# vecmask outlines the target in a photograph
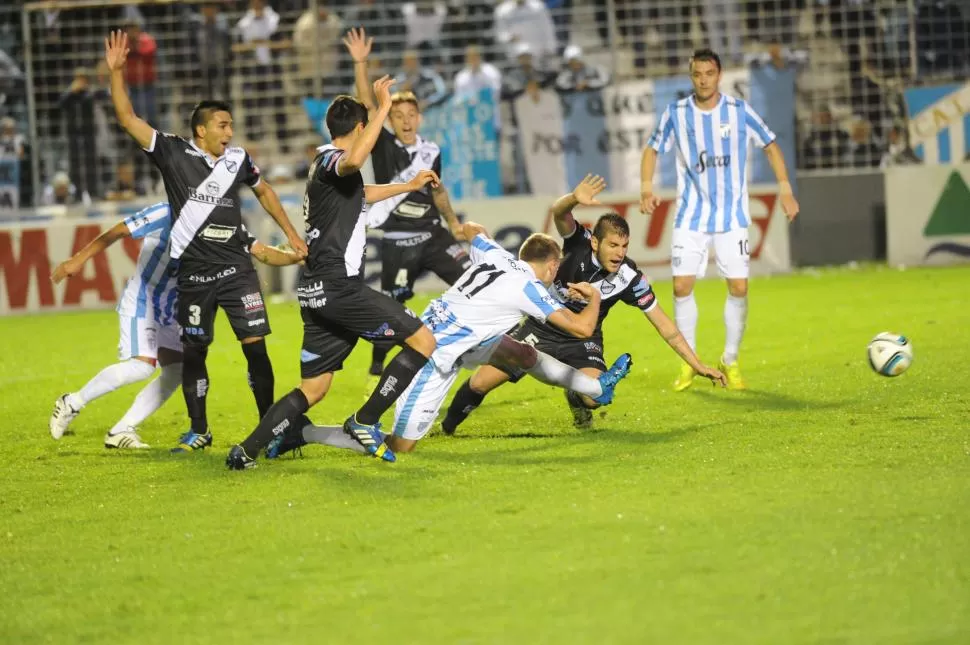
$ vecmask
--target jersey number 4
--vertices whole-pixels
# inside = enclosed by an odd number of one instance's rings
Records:
[[[456,285],[456,289],[468,298],[471,298],[498,279],[498,278],[506,272],[490,264],[480,264],[474,268],[465,280],[460,284]]]

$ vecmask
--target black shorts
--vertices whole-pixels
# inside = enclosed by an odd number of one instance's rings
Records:
[[[563,336],[549,329],[548,325],[539,323],[532,319],[528,319],[508,335],[514,339],[531,345],[537,350],[549,355],[574,369],[593,368],[606,372],[607,366],[604,358],[602,334],[598,333],[588,339],[582,339]],[[512,383],[518,381],[527,373],[522,370],[500,366],[495,366],[510,375]]]
[[[359,338],[368,340],[385,339],[399,344],[419,330],[423,323],[401,304],[384,294],[367,287],[361,279],[305,279],[300,282],[297,291],[304,328],[304,335],[301,356],[301,376],[305,379],[341,369],[344,361],[351,353]]]
[[[222,308],[238,340],[253,337],[262,337],[271,333],[269,322],[257,274],[252,265],[211,265],[207,267],[183,265],[179,267],[177,286],[178,295],[177,319],[182,329],[181,339],[184,344],[205,346],[210,344],[214,337],[214,321],[217,308]]]
[[[381,244],[381,259],[382,263],[381,290],[399,302],[404,302],[412,297],[415,281],[426,271],[431,271],[450,286],[471,266],[471,259],[460,243],[445,229],[438,227],[433,231],[419,232],[413,237],[402,239],[389,239],[385,236]]]

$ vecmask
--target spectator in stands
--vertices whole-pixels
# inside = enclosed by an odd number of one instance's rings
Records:
[[[438,62],[444,26],[447,15],[447,8],[444,2],[431,0],[420,0],[416,2],[406,2],[401,5],[401,12],[406,34],[405,46],[410,50],[418,50],[426,60],[433,59]]]
[[[91,71],[85,68],[77,68],[72,83],[62,96],[58,103],[65,120],[67,136],[70,179],[86,204],[100,196],[98,177],[98,165],[97,150],[98,128],[96,119],[97,103],[108,96],[106,91],[91,88]]]
[[[137,197],[145,195],[145,191],[141,189],[136,180],[134,164],[130,161],[123,161],[118,165],[114,184],[105,194],[105,199],[116,201],[122,201],[135,199]]]
[[[553,22],[549,10],[541,0],[505,0],[495,9],[495,29],[497,42],[506,47],[508,58],[513,58],[519,55],[519,47],[526,44],[540,67],[544,67],[550,58],[557,54],[557,44]]]
[[[858,119],[850,128],[849,142],[847,146],[843,165],[856,168],[878,168],[881,162],[884,148],[874,138],[871,124],[863,119]]]
[[[301,180],[306,180],[308,177],[309,169],[318,154],[318,147],[323,143],[317,138],[308,139],[304,144],[304,158],[296,167],[294,171],[294,179]]]
[[[69,175],[62,171],[55,174],[50,184],[45,187],[42,200],[44,205],[69,205],[75,203],[76,197],[76,188],[71,182]]]
[[[889,145],[880,162],[880,168],[884,169],[893,166],[919,164],[923,162],[911,147],[909,140],[907,129],[904,125],[897,124],[890,130],[888,139]]]
[[[293,33],[294,48],[297,57],[298,75],[304,91],[308,96],[314,95],[314,90],[317,79],[321,80],[322,94],[338,94],[335,90],[340,84],[338,73],[338,65],[343,49],[341,43],[342,36],[346,30],[342,21],[335,11],[328,8],[325,0],[317,0],[317,9],[315,13],[312,8],[305,11],[296,22]]]
[[[833,118],[831,112],[827,110],[820,110],[815,117],[815,122],[812,129],[804,141],[801,151],[801,160],[798,167],[810,170],[841,167],[850,143],[847,133],[840,128]]]
[[[209,1],[202,4],[199,11],[190,14],[187,22],[188,32],[188,45],[195,67],[189,76],[191,83],[187,84],[180,112],[181,122],[188,122],[190,111],[200,99],[230,100],[230,75],[232,67],[232,41],[231,30],[228,18],[221,11],[220,2]]]
[[[527,43],[519,43],[514,51],[518,65],[510,70],[503,74],[502,99],[513,101],[520,95],[528,90],[533,93],[550,86],[554,83],[556,77],[555,73],[549,72],[537,67],[531,48]]]
[[[366,33],[374,39],[373,43],[372,54],[380,54],[387,59],[402,50],[400,34],[400,13],[382,0],[357,0],[348,8],[343,10],[344,24],[349,28],[357,27],[364,29]],[[353,73],[351,69],[345,83],[353,84]]]
[[[453,68],[462,66],[465,60],[466,48],[471,45],[476,45],[483,51],[491,51],[493,46],[494,10],[494,2],[490,3],[486,0],[452,0],[448,7],[448,13],[442,34],[442,44],[445,55],[445,64]]]
[[[425,108],[439,104],[448,97],[448,87],[440,74],[429,66],[422,65],[417,50],[406,50],[402,57],[402,69],[395,77],[394,91],[412,91],[419,101],[419,111],[423,112]]]
[[[556,88],[561,92],[586,91],[599,90],[606,86],[611,80],[609,72],[601,66],[587,63],[583,60],[583,53],[580,47],[576,45],[570,45],[563,52],[564,68],[556,78]]]
[[[245,57],[246,65],[244,70],[243,99],[247,136],[254,141],[262,141],[264,134],[262,124],[263,111],[271,107],[274,114],[280,151],[285,154],[288,150],[285,107],[282,79],[282,69],[277,60],[279,50],[290,48],[291,43],[283,39],[280,30],[280,16],[263,0],[250,0],[250,8],[236,25],[241,41],[232,49]]]
[[[25,79],[24,75],[17,63],[6,51],[0,48],[0,109],[6,108],[13,98],[21,99],[23,94],[22,86]]]
[[[4,117],[0,122],[0,157],[15,158],[21,161],[25,160],[25,137],[17,131],[17,123],[12,117]]]
[[[125,73],[130,99],[135,112],[144,118],[152,127],[160,128],[155,85],[157,78],[157,44],[153,36],[143,31],[141,22],[137,19],[127,20],[126,28],[130,50]]]
[[[502,91],[502,74],[495,66],[490,63],[483,61],[481,52],[477,46],[471,45],[466,48],[465,55],[465,67],[458,72],[454,79],[454,96],[456,100],[476,100],[482,92],[490,93],[494,107],[494,125],[497,135],[501,130],[501,115],[500,102]]]

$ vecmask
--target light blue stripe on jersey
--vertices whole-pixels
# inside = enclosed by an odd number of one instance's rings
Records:
[[[547,301],[548,293],[547,291],[545,298],[533,282],[528,282],[524,288],[524,293],[535,306],[547,317],[556,311],[558,308],[552,305]]]
[[[141,318],[145,317],[147,309],[148,295],[148,287],[157,268],[163,257],[168,257],[167,250],[170,228],[160,236],[160,241],[152,253],[143,273],[140,277],[140,282],[136,308],[136,317]],[[168,282],[164,273],[156,286],[156,293],[158,293],[158,287]]]
[[[740,109],[738,116],[738,142],[739,162],[738,166],[740,185],[744,186],[746,182],[746,159],[748,152],[748,137],[746,113],[743,106],[743,102],[739,101]],[[743,194],[738,196],[739,202],[739,207],[737,211],[738,226],[741,228],[747,227],[749,223],[745,214],[747,205],[743,203]]]
[[[472,331],[469,327],[459,326],[457,330],[447,335],[440,338],[436,338],[436,346],[439,348],[448,346],[457,342],[471,335]]]
[[[423,390],[435,369],[435,365],[432,361],[428,361],[418,374],[408,395],[401,413],[397,418],[393,430],[393,434],[397,436],[403,436],[407,428],[410,417],[413,412]]]
[[[762,145],[766,145],[773,140],[770,132],[760,123],[749,106],[742,101],[740,103],[744,112],[745,120],[748,126],[752,128],[759,139]]]
[[[130,317],[130,348],[131,354],[128,358],[133,358],[139,355],[138,336],[137,317]]]
[[[171,225],[170,207],[168,203],[162,202],[141,210],[125,219],[125,225],[130,228],[132,224],[137,222],[142,219],[147,220],[142,226],[130,231],[132,239],[141,239],[153,232],[164,228]],[[165,216],[155,219],[150,216],[160,213],[165,210]]]
[[[723,207],[724,211],[724,219],[723,230],[730,230],[735,208],[734,185],[732,168],[730,166],[725,169],[724,185],[725,191]],[[736,164],[740,161],[735,154],[731,154],[734,140],[734,132],[729,132],[730,136],[721,136],[722,148],[722,155]],[[730,108],[727,100],[721,101],[720,120],[722,126],[730,124]],[[711,233],[716,223],[716,216],[712,216],[710,227]]]
[[[145,226],[137,229],[137,235],[136,239],[139,237],[144,237],[155,231],[164,229],[170,226],[171,222],[166,218],[162,218],[152,222]],[[163,208],[168,208],[167,205]]]
[[[687,101],[685,106],[684,127],[689,149],[689,160],[699,159],[698,147],[696,138],[698,134],[695,128],[695,109],[691,101]],[[686,188],[684,197],[686,206],[692,193],[699,190],[700,178],[692,166],[688,166]],[[703,201],[702,195],[698,194],[694,210],[691,216],[689,226],[690,230],[695,231],[699,229],[700,220],[702,215]]]
[[[710,214],[707,220],[707,232],[712,233],[716,230],[716,216],[719,200],[717,176],[723,170],[714,165],[714,158],[717,154],[715,143],[713,127],[713,114],[701,114],[705,150],[708,156],[708,161],[710,165],[705,171],[707,175],[708,204],[710,209]]]
[[[472,246],[477,249],[483,252],[486,252],[499,249],[499,247],[491,242],[480,234],[474,237],[472,241]]]
[[[177,297],[177,289],[173,286],[170,290],[165,304],[164,315],[160,321],[162,323],[167,325],[173,323],[175,316],[174,310]]]

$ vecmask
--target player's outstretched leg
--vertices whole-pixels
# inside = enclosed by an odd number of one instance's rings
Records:
[[[316,426],[308,418],[304,417],[300,424],[288,427],[282,434],[274,438],[266,449],[266,459],[276,458],[284,454],[297,450],[310,443],[324,445],[352,451],[364,455],[368,454],[365,448],[354,439],[347,435],[342,426]],[[384,450],[380,456],[385,461],[396,461],[396,455],[390,450]],[[382,433],[382,441],[386,438]]]
[[[150,448],[137,434],[137,427],[165,403],[179,387],[181,383],[181,363],[179,354],[179,362],[162,364],[159,376],[147,384],[138,394],[130,407],[105,437],[104,442],[106,448]],[[163,353],[160,349],[160,361]]]
[[[55,403],[49,422],[49,431],[54,440],[60,439],[68,429],[70,424],[85,405],[98,398],[129,384],[149,378],[155,369],[153,364],[136,358],[129,359],[106,367],[77,392],[62,395]]]

